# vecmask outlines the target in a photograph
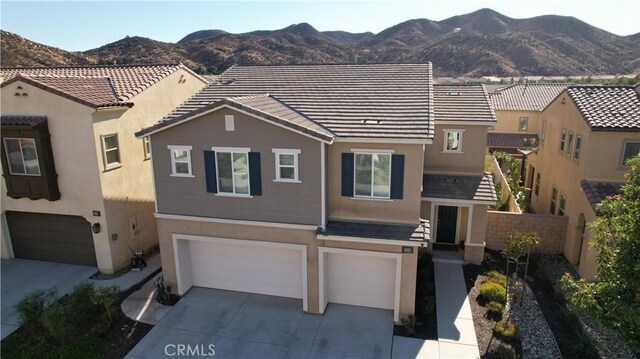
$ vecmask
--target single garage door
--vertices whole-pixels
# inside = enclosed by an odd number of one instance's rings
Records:
[[[21,258],[39,260],[81,265],[96,266],[96,257],[90,223],[80,216],[74,216],[8,211],[6,215],[12,245],[15,258]]]
[[[249,241],[240,241],[236,244],[233,239],[220,242],[203,240],[192,240],[188,243],[191,266],[192,282],[194,286],[222,289],[303,299],[303,252],[299,249],[284,248],[276,246],[272,247],[259,242]]]
[[[367,252],[353,251],[347,251],[353,253],[325,253],[324,261],[325,279],[324,277],[325,302],[345,304],[395,310],[396,298],[396,280],[397,260],[394,258],[366,255]]]

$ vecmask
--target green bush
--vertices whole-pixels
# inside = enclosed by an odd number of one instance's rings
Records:
[[[600,357],[595,340],[588,334],[581,329],[577,330],[574,330],[571,334],[563,336],[559,338],[561,344],[571,355],[571,357],[589,359],[599,359]]]
[[[509,339],[518,337],[518,332],[517,327],[514,323],[510,322],[496,322],[493,329],[494,333],[500,337]]]
[[[404,330],[405,336],[411,337],[415,337],[416,335],[416,328],[421,325],[420,324],[415,316],[411,315],[410,315],[406,318],[402,318],[401,321]]]
[[[504,305],[500,303],[494,301],[490,301],[486,306],[489,312],[496,315],[502,315],[504,311]]]
[[[516,359],[516,351],[512,348],[502,344],[500,344],[494,352],[494,358],[501,359]]]
[[[506,304],[506,288],[499,284],[489,281],[484,281],[479,288],[480,293],[483,298],[489,302],[494,301],[502,304]]]
[[[506,286],[506,275],[503,274],[495,270],[494,270],[487,273],[488,279],[489,281],[502,285],[502,286]]]
[[[40,326],[42,321],[45,310],[49,305],[57,300],[57,295],[56,290],[52,289],[48,291],[38,290],[28,295],[18,302],[16,306],[16,310],[21,321],[24,326],[32,328]]]

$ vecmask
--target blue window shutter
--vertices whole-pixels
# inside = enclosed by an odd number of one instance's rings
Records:
[[[262,195],[261,181],[261,177],[260,152],[249,152],[249,156],[248,158],[249,162],[250,188],[250,195]]]
[[[403,197],[404,168],[404,155],[397,155],[392,155],[391,168],[391,174],[390,197],[392,199],[402,199]]]
[[[206,186],[207,192],[212,193],[217,193],[217,180],[215,158],[215,151],[204,151],[205,170],[206,178]]]
[[[354,193],[354,153],[342,153],[342,196],[352,197]]]

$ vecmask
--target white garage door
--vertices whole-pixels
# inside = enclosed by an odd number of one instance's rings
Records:
[[[286,248],[227,243],[228,242],[218,243],[206,241],[193,240],[188,243],[191,266],[192,284],[196,286],[271,295],[295,298],[303,298],[303,260],[301,250]],[[187,262],[181,265],[189,265]]]
[[[326,301],[329,302],[387,309],[395,309],[396,278],[396,259],[371,256],[340,253],[325,253],[325,279]]]

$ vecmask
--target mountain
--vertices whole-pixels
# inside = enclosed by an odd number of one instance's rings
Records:
[[[289,64],[314,63],[433,62],[436,76],[461,76],[582,75],[633,73],[640,70],[640,34],[620,36],[604,31],[572,17],[549,15],[523,19],[510,18],[490,9],[482,9],[468,14],[456,16],[440,21],[421,19],[408,20],[384,30],[377,34],[336,31],[320,32],[308,23],[299,23],[278,30],[258,31],[235,35],[221,30],[203,30],[189,34],[177,43],[166,43],[140,37],[128,37],[89,51],[73,53],[35,43],[11,33],[2,32],[1,66],[64,65],[94,63],[108,64],[117,63],[181,62],[200,73],[219,73],[234,64]]]

